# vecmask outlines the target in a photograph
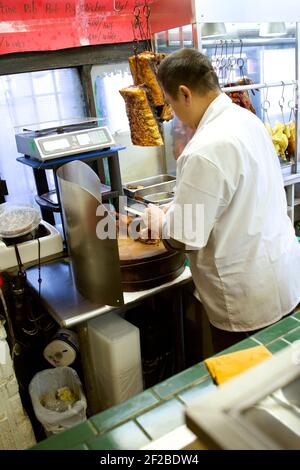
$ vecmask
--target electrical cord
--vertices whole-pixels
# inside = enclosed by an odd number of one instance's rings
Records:
[[[42,281],[41,274],[41,247],[40,240],[39,238],[37,239],[38,243],[38,282],[39,288],[38,292],[39,298],[40,300],[41,294],[41,285]]]

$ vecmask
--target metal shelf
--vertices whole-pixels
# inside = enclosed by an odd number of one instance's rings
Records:
[[[118,203],[118,197],[123,195],[123,191],[119,163],[119,151],[126,148],[123,146],[115,146],[108,149],[103,149],[95,151],[82,153],[44,161],[35,160],[27,156],[17,158],[17,161],[32,168],[35,180],[37,191],[36,201],[40,205],[43,219],[54,226],[56,221],[53,213],[61,213],[58,183],[56,172],[62,165],[75,160],[85,162],[92,166],[98,176],[100,181],[99,164],[101,160],[107,158],[108,169],[110,181],[110,186],[101,183],[101,189],[103,200],[113,199],[117,207]],[[50,192],[50,190],[46,174],[49,170],[53,171],[55,186],[55,190],[58,197],[57,205],[55,201],[47,200],[47,196]]]
[[[27,156],[17,158],[17,161],[38,170],[55,169],[64,164],[76,160],[85,161],[92,160],[109,157],[119,151],[126,148],[123,146],[116,146],[104,150],[100,150],[78,154],[76,154],[65,157],[43,161],[36,160],[31,158]]]

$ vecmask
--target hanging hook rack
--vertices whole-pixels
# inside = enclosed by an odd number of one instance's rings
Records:
[[[151,38],[151,33],[150,20],[151,10],[147,0],[145,0],[145,2],[143,8],[143,14],[146,20],[146,38],[148,45],[149,50],[151,51],[153,50]]]
[[[221,80],[224,82],[226,78],[227,60],[227,42],[228,41],[224,40],[223,45],[223,50],[225,47],[225,54],[221,59]]]
[[[266,95],[264,99],[261,104],[261,109],[263,110],[264,116],[264,120],[266,120],[266,117],[270,125],[270,121],[268,113],[269,110],[271,105],[269,100],[268,99],[268,95],[269,87],[266,86],[267,90],[266,91]],[[266,85],[265,83],[264,85]]]
[[[234,55],[234,52],[235,44],[233,40],[230,41],[232,45],[232,50],[230,55],[228,59],[228,62],[230,67],[234,67],[235,63],[236,63],[236,59]]]
[[[151,38],[150,17],[151,12],[150,7],[147,0],[145,0],[143,6],[137,3],[134,4],[133,13],[134,19],[132,23],[133,32],[134,38],[134,42],[139,42],[139,39],[146,42],[149,50],[151,51],[153,50]],[[146,25],[146,34],[145,32],[142,19],[142,14],[145,19]],[[140,38],[138,39],[135,33],[137,29],[139,32]]]
[[[214,67],[215,72],[217,73],[218,69],[217,71],[218,66],[217,68],[218,61],[217,54],[218,45],[218,41],[215,42],[215,47],[214,54],[212,58],[212,59],[214,63],[213,67]]]
[[[215,47],[214,56],[216,60],[217,54],[218,43],[216,40]]]
[[[220,57],[218,65],[218,78],[221,79],[223,78],[223,70],[224,64],[223,57],[223,53],[225,41],[224,40],[220,40],[220,44],[221,48]]]
[[[284,109],[285,98],[284,97],[285,85],[284,81],[281,81],[282,85],[282,91],[281,98],[279,100],[279,106],[281,110],[282,120],[283,124],[285,124],[284,113],[283,109]]]
[[[230,63],[229,58],[230,60],[229,45],[229,41],[225,40],[225,62],[223,78],[226,82],[227,83],[229,82],[231,70]]]
[[[262,83],[246,85],[241,85],[229,87],[227,87],[221,90],[228,92],[240,91],[257,89],[275,87],[282,86],[282,81],[277,82],[263,83]],[[298,82],[294,80],[290,80],[292,81],[286,81],[284,82],[285,86],[294,85],[296,87]]]
[[[133,9],[133,14],[134,18],[131,23],[132,24],[133,40],[133,53],[135,57],[135,67],[136,81],[139,82],[139,73],[138,58],[137,58],[139,47],[139,40],[137,32],[137,30],[140,30],[140,10],[136,4]]]
[[[293,95],[292,99],[288,101],[288,106],[290,110],[289,121],[291,121],[293,116],[295,120],[296,101],[296,95],[297,85],[295,81],[293,91]]]
[[[218,43],[216,40],[215,57],[215,63],[216,71],[219,75],[220,60],[218,55],[217,57],[217,53]],[[219,44],[220,46],[220,54],[222,57],[222,45],[223,41],[221,39]]]
[[[234,71],[234,67],[236,63],[236,59],[234,55],[234,52],[235,44],[233,40],[229,41],[231,42],[232,48],[230,56],[228,58],[229,80],[228,78],[229,83],[233,81]]]
[[[240,47],[239,58],[238,58],[236,63],[240,70],[240,77],[243,78],[244,78],[244,59],[242,58],[243,46],[243,42],[241,38],[240,40]]]

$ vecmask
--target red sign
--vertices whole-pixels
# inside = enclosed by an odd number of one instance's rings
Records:
[[[152,33],[164,31],[182,26],[189,25],[196,22],[195,15],[195,0],[156,0],[153,4],[151,8],[151,27]]]
[[[147,8],[143,8],[146,0],[74,0],[67,1],[59,0],[55,1],[33,0],[0,0],[0,54],[29,51],[53,50],[90,45],[113,43],[128,42],[133,40],[133,29],[132,24],[135,19],[134,12],[140,15],[143,27],[143,31],[147,32],[146,19]],[[147,0],[146,4],[150,7],[154,0]]]

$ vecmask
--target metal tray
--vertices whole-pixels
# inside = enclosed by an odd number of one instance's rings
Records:
[[[123,186],[124,191],[125,195],[129,196],[134,198],[136,194],[146,190],[154,186],[155,190],[153,192],[165,191],[169,190],[159,186],[166,183],[171,182],[175,182],[176,177],[171,175],[165,174],[161,174],[156,176],[155,176],[136,181],[129,182]],[[143,189],[138,189],[130,188],[130,186],[143,186]],[[146,192],[145,194],[151,194]]]
[[[138,199],[144,201],[145,196],[147,196],[163,192],[173,193],[175,188],[176,181],[174,180],[147,187],[143,189],[139,190],[135,193],[135,199]]]
[[[159,204],[164,204],[168,203],[172,201],[174,197],[174,192],[159,192],[161,193],[156,193],[148,195],[144,197],[144,201],[148,203]]]

